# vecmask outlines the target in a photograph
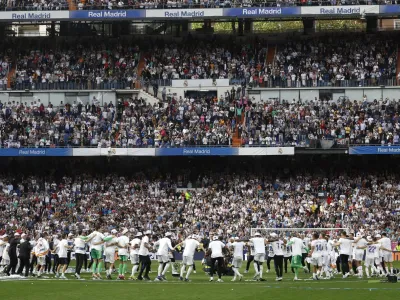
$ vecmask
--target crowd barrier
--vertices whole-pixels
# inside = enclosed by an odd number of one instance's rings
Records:
[[[183,147],[181,148],[16,148],[0,149],[0,156],[5,157],[23,157],[64,156],[105,156],[109,157],[114,156],[257,156],[280,155],[294,155],[294,147],[255,147],[247,148],[225,147]]]
[[[292,17],[296,16],[300,17],[325,16],[372,16],[398,14],[400,13],[400,5],[343,5],[341,6],[313,6],[267,7],[251,7],[229,8],[198,8],[170,7],[166,9],[127,9],[123,7],[110,10],[89,9],[69,11],[63,10],[41,11],[26,10],[24,11],[8,11],[0,12],[0,21],[6,22],[13,21],[22,22],[60,20],[65,21],[69,20],[73,21],[86,20],[111,20],[148,19],[152,20],[157,19],[193,19],[216,18],[273,18]]]

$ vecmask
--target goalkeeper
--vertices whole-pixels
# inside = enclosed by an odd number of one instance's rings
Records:
[[[291,266],[294,270],[295,271],[295,275],[294,280],[296,281],[301,279],[298,278],[299,270],[299,269],[303,268],[302,263],[302,255],[303,241],[299,238],[295,236],[293,236],[289,241],[289,243],[287,243],[287,246],[292,246],[292,257]]]

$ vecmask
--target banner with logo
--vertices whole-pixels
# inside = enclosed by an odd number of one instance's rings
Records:
[[[301,11],[300,7],[260,7],[258,8],[230,8],[224,9],[223,15],[227,17],[234,17],[247,18],[245,17],[254,18],[267,17],[269,18],[287,16],[300,15]]]
[[[301,15],[312,15],[312,16],[316,15],[320,16],[321,15],[330,15],[328,16],[337,15],[357,15],[361,16],[363,14],[379,14],[379,5],[358,5],[352,6],[353,5],[345,6],[325,6],[305,7],[301,7]]]
[[[4,22],[8,21],[25,22],[44,21],[53,20],[60,20],[69,19],[70,15],[70,11],[11,11],[7,12],[0,12],[0,21]]]
[[[155,156],[156,148],[74,148],[72,156],[127,156]]]
[[[10,148],[6,149],[0,149],[0,156],[5,157],[26,156],[32,157],[53,156],[72,156],[73,154],[72,148]]]
[[[188,148],[160,148],[156,149],[156,156],[234,156],[238,155],[238,148],[221,147],[217,148],[197,147],[192,147]]]
[[[151,18],[174,19],[174,18],[181,19],[188,19],[199,18],[201,19],[205,17],[210,18],[215,17],[219,17],[223,16],[223,8],[207,8],[205,9],[158,9],[146,10],[146,19]]]
[[[400,146],[358,146],[356,147],[350,147],[349,152],[350,155],[396,155],[400,154]]]
[[[193,88],[212,87],[229,87],[229,79],[214,79],[216,80],[210,79],[190,79],[186,80],[172,80],[172,87],[185,88],[189,87]]]
[[[133,9],[131,10],[78,10],[70,12],[70,19],[80,19],[80,20],[84,19],[89,20],[94,19],[92,20],[101,19],[144,19],[146,16],[146,10],[137,10]]]

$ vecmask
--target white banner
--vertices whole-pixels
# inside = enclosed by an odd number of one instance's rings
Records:
[[[294,155],[294,152],[295,148],[293,147],[267,147],[267,155]]]
[[[73,151],[73,156],[155,156],[155,148],[74,148]]]
[[[245,147],[243,148],[239,148],[238,156],[258,156],[277,155],[294,155],[294,147]]]
[[[223,16],[223,8],[207,9],[173,9],[164,9],[146,10],[146,18],[162,18],[166,19],[181,18],[194,18],[215,17],[219,17]]]
[[[69,11],[11,11],[9,12],[0,12],[0,20],[3,21],[16,21],[20,22],[27,21],[45,21],[50,20],[69,19]]]
[[[263,156],[267,155],[267,148],[265,147],[250,147],[248,148],[239,148],[238,156]]]
[[[351,15],[374,14],[379,14],[379,5],[356,5],[354,6],[325,6],[305,7],[301,7],[301,15]]]
[[[229,79],[218,79],[214,80],[210,79],[189,79],[187,80],[172,80],[172,87],[187,88],[197,88],[199,89],[209,87],[228,87],[229,85]]]

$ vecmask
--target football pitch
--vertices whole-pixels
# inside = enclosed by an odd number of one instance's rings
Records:
[[[197,273],[190,276],[191,282],[182,282],[177,278],[168,273],[167,282],[115,280],[116,275],[113,276],[114,280],[91,280],[90,273],[82,273],[83,280],[75,280],[72,274],[65,274],[69,280],[56,279],[53,275],[48,275],[42,279],[31,278],[27,279],[7,279],[1,276],[0,283],[0,300],[61,300],[65,299],[72,300],[103,300],[135,299],[146,300],[155,299],[159,300],[168,299],[178,300],[199,299],[213,300],[234,299],[287,299],[294,300],[305,299],[309,300],[314,299],[347,299],[351,300],[360,299],[366,300],[371,299],[394,299],[400,294],[400,283],[381,283],[380,278],[362,279],[351,277],[344,279],[338,274],[333,279],[316,281],[310,280],[311,274],[300,271],[301,281],[293,282],[293,275],[290,270],[283,277],[283,282],[276,282],[273,266],[270,272],[265,274],[266,282],[259,282],[251,281],[255,270],[246,273],[243,281],[231,282],[232,277],[223,276],[223,283],[213,282],[208,282],[209,278],[202,270],[201,264],[197,264]],[[155,279],[158,263],[153,262],[150,277]],[[240,272],[245,272],[243,267]],[[400,266],[397,262],[396,267]]]

